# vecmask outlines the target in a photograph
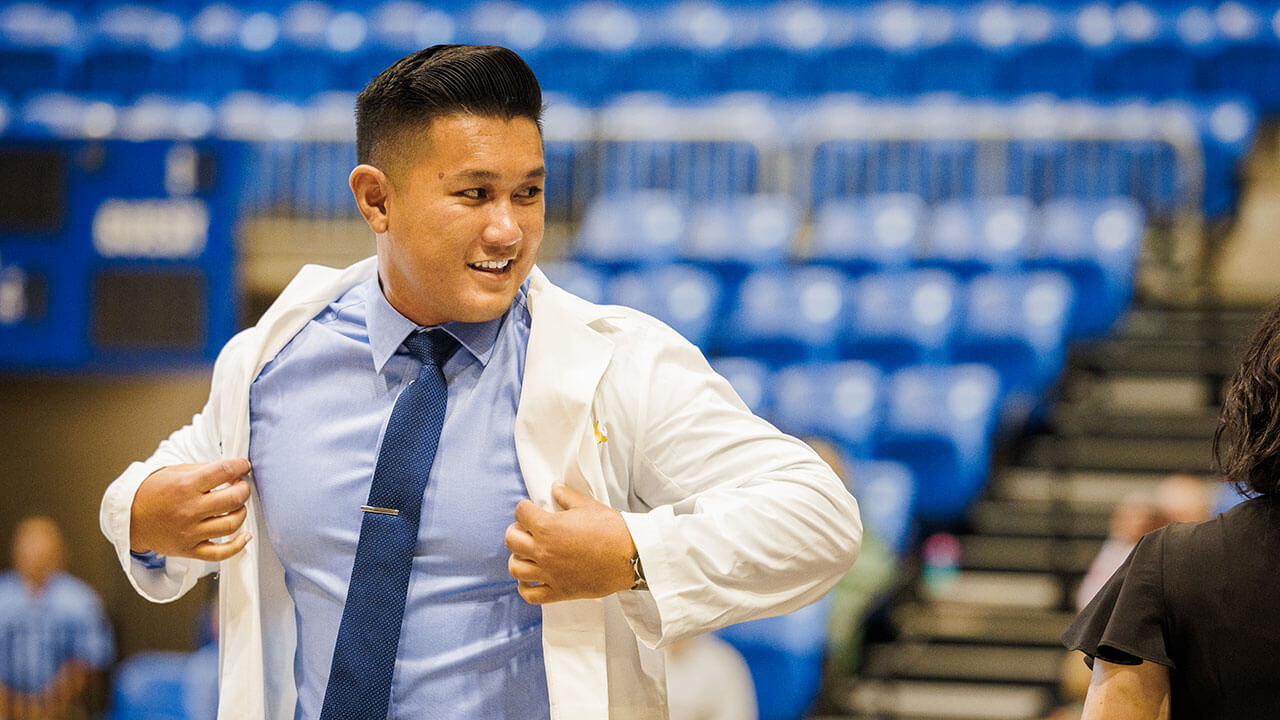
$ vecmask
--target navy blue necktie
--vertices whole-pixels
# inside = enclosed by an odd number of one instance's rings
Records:
[[[419,527],[422,499],[437,448],[445,415],[447,392],[442,366],[458,343],[443,330],[413,333],[403,344],[423,364],[418,376],[396,399],[381,445],[363,521],[321,713],[321,720],[386,720],[396,655]]]

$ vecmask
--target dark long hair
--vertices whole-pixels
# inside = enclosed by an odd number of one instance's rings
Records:
[[[1230,383],[1213,441],[1214,458],[1220,472],[1244,493],[1276,497],[1280,492],[1280,302],[1268,311],[1247,343],[1241,362]]]

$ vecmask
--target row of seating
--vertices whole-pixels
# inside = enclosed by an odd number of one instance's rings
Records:
[[[952,90],[980,96],[1045,91],[1067,97],[1133,95],[1160,97],[1227,90],[1248,94],[1270,109],[1280,106],[1280,90],[1271,79],[1280,71],[1280,12],[1268,5],[1231,0],[1171,8],[1134,1],[1115,6],[1099,2],[1060,6],[1035,3],[929,4],[890,0],[866,6],[789,2],[750,7],[710,2],[686,2],[647,7],[592,0],[549,8],[495,0],[447,10],[421,3],[396,0],[368,9],[355,4],[306,0],[246,7],[217,2],[184,10],[159,3],[104,3],[94,12],[80,12],[54,4],[16,2],[0,7],[0,85],[14,92],[56,89],[115,93],[130,98],[147,91],[190,92],[216,96],[244,88],[303,97],[329,89],[359,89],[378,71],[409,51],[439,42],[493,42],[524,52],[546,86],[594,104],[619,91],[660,90],[686,96],[737,90],[768,90],[785,94],[857,91],[886,96]]]
[[[813,207],[840,196],[911,192],[930,202],[986,195],[1021,195],[1039,204],[1060,197],[1108,198],[1119,194],[1137,199],[1154,218],[1199,208],[1213,218],[1234,210],[1236,165],[1252,143],[1259,121],[1251,104],[1229,98],[1202,107],[1185,103],[1073,103],[1032,96],[1012,103],[967,102],[940,96],[890,103],[837,95],[806,103],[754,95],[718,96],[699,103],[676,103],[666,97],[641,94],[600,108],[587,108],[553,96],[545,118],[549,214],[557,219],[580,220],[587,200],[608,193],[660,188],[697,202],[739,194],[783,192]],[[307,216],[338,216],[352,213],[346,178],[355,161],[351,93],[325,93],[301,105],[278,97],[239,92],[213,105],[186,97],[150,95],[123,106],[92,96],[45,92],[16,102],[0,96],[0,137],[21,142],[53,139],[200,140],[223,139],[249,145],[251,183],[245,189],[245,212],[283,212]]]
[[[983,273],[1049,270],[1065,273],[1073,292],[1090,302],[1062,307],[1071,337],[1098,337],[1110,329],[1131,298],[1135,263],[1144,233],[1143,214],[1131,200],[1058,201],[1036,210],[1022,198],[991,198],[937,205],[929,212],[916,196],[889,195],[830,202],[816,210],[805,249],[797,252],[798,212],[788,199],[756,196],[709,204],[684,213],[668,195],[643,194],[599,201],[589,209],[572,254],[585,266],[561,273],[582,296],[656,311],[697,343],[709,348],[749,337],[753,315],[723,328],[723,338],[711,336],[716,318],[813,306],[815,317],[777,318],[794,341],[812,349],[834,347],[839,322],[870,325],[881,322],[874,313],[892,313],[917,301],[914,293],[937,299],[925,311],[944,341],[960,283]],[[796,259],[812,265],[803,269],[785,266]],[[978,282],[970,281],[970,293],[995,281]],[[608,283],[602,270],[617,274]],[[758,312],[747,303],[762,302]],[[831,298],[815,306],[813,298]],[[851,282],[846,276],[867,276]]]

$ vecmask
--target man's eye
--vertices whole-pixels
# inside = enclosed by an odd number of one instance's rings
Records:
[[[526,199],[532,199],[538,197],[544,190],[538,186],[531,186],[520,193],[520,196]]]
[[[486,191],[482,188],[471,188],[460,192],[459,194],[469,199],[476,200],[481,200],[487,197]]]

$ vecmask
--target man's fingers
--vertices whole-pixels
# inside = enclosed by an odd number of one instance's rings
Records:
[[[230,483],[247,474],[251,468],[249,461],[243,458],[234,458],[206,464],[198,468],[196,472],[196,486],[203,491],[211,490],[225,483]]]
[[[537,549],[537,543],[529,533],[518,523],[512,523],[506,530],[504,536],[504,543],[507,549],[515,554],[530,558],[534,557]]]
[[[515,555],[510,555],[508,563],[508,571],[512,578],[522,583],[536,583],[545,582],[546,578],[545,575],[537,565],[529,560],[520,558]]]
[[[557,593],[551,586],[544,584],[534,584],[522,582],[518,584],[518,592],[525,601],[534,605],[539,605],[554,602],[557,598]]]
[[[247,514],[247,509],[242,506],[238,509],[227,514],[209,518],[201,522],[197,529],[201,536],[208,538],[213,538],[229,536],[236,532],[242,525]]]
[[[229,558],[240,552],[253,537],[248,533],[240,533],[228,542],[222,543],[216,543],[209,541],[200,542],[193,550],[192,557],[212,562],[220,562]]]
[[[207,517],[226,514],[237,510],[243,507],[247,501],[250,494],[249,484],[246,480],[238,479],[226,487],[206,492],[200,499],[198,511]]]
[[[524,499],[517,504],[514,515],[518,523],[530,532],[540,529],[543,525],[545,521],[551,514],[537,506],[532,500]]]

